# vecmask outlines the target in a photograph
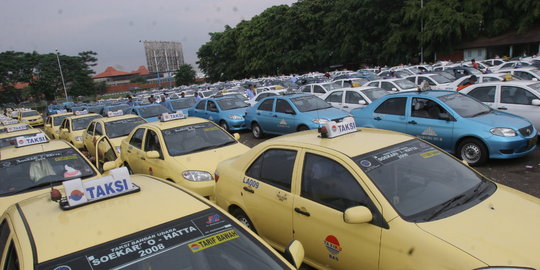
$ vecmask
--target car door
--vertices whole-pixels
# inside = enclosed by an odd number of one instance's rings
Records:
[[[325,94],[326,92],[326,91],[322,86],[318,85],[314,85],[313,87],[313,91],[312,94],[317,96],[321,96]]]
[[[246,170],[244,179],[243,196],[246,213],[250,218],[253,223],[258,234],[272,244],[284,247],[292,240],[292,221],[291,219],[293,202],[292,189],[293,170],[295,166],[298,149],[286,147],[281,148],[271,148],[264,151]]]
[[[95,146],[94,131],[96,124],[96,122],[91,122],[83,133],[84,133],[83,139],[84,143],[85,146],[88,152],[93,156],[95,150]]]
[[[208,100],[207,102],[206,115],[204,118],[206,118],[219,124],[219,122],[221,118],[220,114],[220,110],[216,102],[212,100]]]
[[[392,130],[402,132],[406,132],[406,122],[405,111],[407,99],[406,97],[398,97],[396,98],[389,98],[379,105],[374,111],[371,115],[371,119],[367,120],[376,128]]]
[[[192,116],[200,117],[202,118],[206,118],[206,113],[205,108],[206,110],[206,104],[207,100],[202,100],[194,107],[193,111]]]
[[[274,131],[273,126],[274,119],[273,114],[273,110],[275,98],[270,98],[265,100],[258,105],[258,107],[255,112],[256,115],[254,119],[265,132],[272,132]]]
[[[344,211],[351,207],[366,206],[371,210],[377,221],[382,218],[375,205],[371,200],[359,182],[359,177],[343,161],[327,153],[314,151],[310,151],[305,153],[301,168],[297,167],[295,182],[301,191],[294,194],[292,215],[294,239],[300,241],[305,248],[305,257],[321,266],[331,269],[354,269],[361,264],[361,269],[378,269],[379,255],[382,227],[375,222],[356,224],[349,224],[344,221]]]
[[[107,166],[103,166],[108,162],[112,162],[114,164],[114,168],[118,168],[122,166],[122,160],[119,154],[114,147],[107,136],[101,136],[96,139],[95,149],[92,155],[96,157],[94,166],[95,165],[98,170],[103,174],[107,169],[107,171],[111,168],[104,168]]]
[[[70,119],[64,119],[60,127],[60,134],[59,138],[69,142],[69,136],[68,136],[70,131],[69,128]]]
[[[325,99],[325,101],[332,105],[334,107],[340,109],[342,109],[344,100],[344,92],[342,91],[333,91],[332,93],[328,95]]]
[[[127,162],[132,171],[136,173],[147,173],[143,171],[143,163],[141,159],[140,159],[144,154],[142,147],[144,135],[146,128],[138,128],[129,139],[129,144],[126,151],[122,150],[122,155],[123,159]]]
[[[144,151],[143,156],[140,157],[143,162],[143,173],[144,173],[166,179],[171,177],[168,175],[172,172],[167,171],[166,168],[164,153],[163,152],[164,148],[164,144],[158,134],[158,132],[149,128],[146,133],[144,140]],[[157,158],[149,158],[148,153],[151,151],[157,151],[160,156]]]
[[[467,92],[467,95],[471,96],[479,100],[487,105],[492,107],[498,109],[499,106],[498,99],[496,101],[495,97],[497,96],[496,86],[478,86]]]
[[[540,127],[540,106],[532,105],[532,100],[536,99],[540,99],[539,95],[532,92],[527,89],[521,87],[515,86],[501,86],[500,95],[500,103],[497,108],[504,111],[521,116],[527,119],[533,123],[535,127]]]
[[[365,107],[368,103],[368,101],[359,93],[355,91],[353,91],[348,90],[345,94],[345,99],[341,109],[345,110],[345,111],[349,112],[353,109],[361,108]]]
[[[280,134],[285,133],[291,133],[296,131],[297,127],[297,116],[295,111],[288,101],[282,98],[276,98],[275,105],[275,111],[273,116],[274,120],[273,123],[275,132]]]
[[[416,136],[432,143],[442,148],[447,151],[453,151],[454,141],[453,132],[455,121],[448,111],[435,100],[425,98],[413,97],[407,111],[409,116],[407,122],[407,128],[406,133]]]

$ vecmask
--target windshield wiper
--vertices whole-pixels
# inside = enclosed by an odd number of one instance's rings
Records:
[[[461,205],[465,204],[476,198],[486,190],[487,186],[488,185],[484,185],[488,182],[485,180],[481,180],[481,182],[475,186],[473,190],[468,198],[459,204]]]
[[[437,216],[443,212],[451,208],[448,207],[450,206],[455,202],[460,199],[464,197],[464,194],[460,194],[441,204],[440,208],[431,214],[428,218],[424,219],[424,220],[428,221],[433,219],[433,218]]]
[[[235,142],[236,141],[231,141],[216,145],[210,145],[199,148],[193,150],[182,154],[183,155],[189,154],[191,153],[203,151],[207,150],[221,147]]]

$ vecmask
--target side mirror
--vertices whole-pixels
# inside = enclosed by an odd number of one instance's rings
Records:
[[[536,78],[532,78],[533,81],[538,81],[538,79]]]
[[[284,256],[286,260],[290,262],[296,269],[299,269],[301,265],[305,255],[303,245],[298,240],[294,240],[290,242],[288,246],[285,250]]]
[[[360,105],[365,105],[368,103],[364,100],[359,100],[358,103]]]
[[[146,153],[146,157],[149,159],[156,159],[160,158],[160,156],[159,152],[154,150],[155,151],[150,151]]]
[[[239,133],[234,133],[233,136],[237,141],[240,140],[240,136]]]
[[[371,212],[367,207],[363,206],[356,206],[346,209],[343,215],[343,218],[346,223],[352,224],[356,224],[367,223],[373,220],[373,216]]]
[[[109,171],[116,168],[116,164],[115,161],[108,161],[103,164],[103,171]]]
[[[533,99],[532,101],[532,105],[536,106],[540,106],[540,99]]]
[[[398,89],[394,87],[390,90],[393,91],[398,92]]]

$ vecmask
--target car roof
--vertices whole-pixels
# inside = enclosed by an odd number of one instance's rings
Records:
[[[140,187],[141,191],[112,198],[65,211],[60,209],[59,204],[51,201],[49,193],[30,198],[16,204],[25,218],[27,227],[31,234],[35,244],[35,251],[38,263],[46,261],[101,244],[170,221],[210,208],[202,199],[196,198],[190,193],[175,185],[163,182],[146,175],[132,175],[131,179],[133,183]],[[80,228],[92,228],[93,234],[89,234]],[[15,215],[16,208],[11,207],[8,211]]]
[[[254,149],[271,145],[287,144],[288,145],[309,148],[310,145],[317,146],[340,152],[350,157],[361,155],[396,144],[413,139],[414,137],[409,135],[392,131],[386,130],[367,128],[358,128],[359,131],[332,138],[321,138],[316,130],[312,130],[284,135],[270,139],[256,146]]]
[[[135,118],[141,118],[140,116],[132,114],[125,114],[125,115],[110,117],[105,117],[93,119],[91,122],[102,122],[104,123],[109,122],[126,119]]]
[[[197,117],[188,117],[184,119],[178,119],[165,122],[159,121],[152,122],[148,123],[144,123],[136,128],[147,127],[154,127],[163,130],[180,126],[184,126],[193,124],[211,122],[209,120]]]
[[[0,150],[0,160],[5,160],[18,157],[39,153],[57,150],[62,149],[73,148],[69,143],[63,140],[51,140],[48,142],[31,145],[20,147],[12,146],[4,148]]]
[[[393,93],[393,94],[382,97],[381,99],[388,97],[410,96],[424,95],[434,97],[438,97],[454,93],[459,93],[459,92],[448,90],[429,90],[427,91],[420,91],[422,92],[416,91],[405,91],[397,93]]]
[[[103,117],[99,114],[95,113],[86,113],[88,114],[79,115],[75,115],[66,117],[67,120],[68,118],[74,120],[72,119],[86,118],[84,117],[94,116]]]
[[[539,84],[540,82],[536,81],[528,80],[512,80],[508,81],[498,81],[486,82],[473,85],[474,86],[480,85],[482,86],[501,85],[509,85],[520,86],[525,87],[534,84]]]

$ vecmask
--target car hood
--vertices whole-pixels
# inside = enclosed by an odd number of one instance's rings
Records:
[[[420,228],[491,266],[524,266],[540,268],[540,262],[538,258],[540,247],[540,199],[509,188],[499,185],[497,191],[491,196],[482,202],[458,214],[436,221],[417,224]]]
[[[156,116],[154,117],[143,118],[148,122],[155,122],[160,120],[159,117],[160,116]]]
[[[496,111],[492,111],[491,113],[485,114],[470,118],[469,119],[479,122],[493,128],[498,127],[503,127],[520,129],[528,126],[532,124],[527,120],[519,116],[507,113]]]
[[[240,143],[236,143],[236,144],[209,150],[193,153],[191,154],[173,157],[173,160],[179,164],[181,164],[184,169],[190,170],[194,170],[205,171],[213,174],[216,168],[218,163],[223,160],[231,158],[242,154],[248,151],[250,148]]]
[[[250,107],[245,107],[243,108],[239,108],[235,109],[227,110],[222,111],[223,114],[228,116],[229,115],[238,115],[242,117],[244,117],[246,110]]]
[[[329,120],[343,118],[348,116],[349,114],[346,112],[336,108],[331,107],[333,108],[329,108],[320,110],[304,112],[302,114],[306,115],[305,116],[313,119],[318,118],[328,119]]]

